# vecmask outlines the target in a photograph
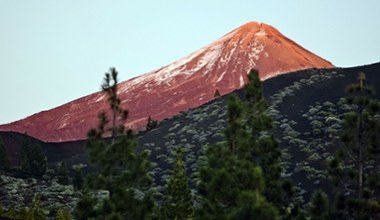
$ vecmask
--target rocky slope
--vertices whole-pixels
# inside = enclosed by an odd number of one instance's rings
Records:
[[[145,126],[149,116],[156,120],[160,120],[170,117],[188,109],[197,107],[213,99],[217,89],[222,95],[243,87],[247,81],[246,76],[251,68],[258,69],[263,80],[288,72],[310,68],[329,68],[334,67],[331,63],[310,52],[286,37],[273,27],[262,23],[250,22],[232,31],[221,38],[193,53],[173,63],[138,77],[119,83],[119,93],[123,106],[129,110],[130,114],[126,125],[132,128],[141,129]],[[22,120],[0,126],[0,131],[14,131],[27,134],[47,142],[58,142],[85,139],[89,128],[96,126],[98,111],[107,110],[107,104],[103,94],[98,92],[65,104],[56,108],[38,113]]]

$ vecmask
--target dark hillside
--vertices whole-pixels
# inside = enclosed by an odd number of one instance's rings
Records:
[[[85,141],[66,142],[56,143],[46,143],[27,135],[28,134],[22,134],[14,132],[0,132],[0,138],[2,138],[12,163],[12,164],[16,164],[19,159],[19,152],[21,148],[23,141],[26,140],[31,144],[37,144],[41,146],[43,150],[43,152],[47,155],[49,163],[55,163],[59,161],[71,158],[76,155],[80,155],[85,153]]]
[[[380,83],[380,63],[367,66],[351,68],[340,68],[324,70],[313,69],[280,76],[264,82],[264,92],[270,104],[270,113],[275,120],[276,126],[275,132],[284,153],[284,163],[286,167],[286,175],[291,177],[299,188],[299,197],[307,201],[309,196],[313,189],[321,187],[326,188],[326,161],[339,143],[338,138],[342,113],[345,112],[345,106],[340,102],[340,98],[344,96],[345,87],[349,84],[356,82],[359,71],[366,72],[368,84],[376,86]],[[140,147],[151,150],[151,157],[158,165],[155,169],[157,183],[163,183],[169,174],[175,148],[182,145],[187,151],[186,161],[190,173],[196,171],[196,159],[202,159],[202,147],[223,140],[223,132],[226,122],[225,96],[199,108],[194,109],[162,122],[158,128],[141,134],[139,138]],[[242,90],[236,92],[243,98]],[[376,87],[377,93],[379,98],[380,90]],[[193,179],[193,184],[197,180]]]
[[[265,95],[270,105],[269,112],[275,120],[275,133],[283,150],[283,159],[286,169],[285,176],[291,177],[298,188],[298,195],[300,200],[307,201],[312,190],[321,187],[328,190],[326,166],[326,162],[339,144],[339,132],[342,115],[348,109],[339,99],[344,96],[344,90],[347,85],[353,83],[357,80],[358,72],[366,73],[368,85],[374,85],[378,99],[380,96],[380,63],[370,65],[350,68],[320,69],[311,69],[283,75],[265,81],[263,85]],[[184,112],[172,118],[162,121],[155,129],[138,134],[139,149],[146,149],[151,152],[150,157],[155,166],[153,172],[157,184],[161,186],[167,181],[173,161],[176,147],[184,147],[186,154],[186,161],[188,172],[192,177],[192,184],[197,183],[194,174],[197,169],[197,161],[201,162],[204,158],[202,154],[204,148],[219,141],[223,141],[223,133],[226,122],[226,97],[221,97],[198,108]],[[67,160],[70,164],[81,163],[87,163],[87,158],[85,152],[85,142],[45,143],[34,140],[42,145],[49,158],[49,162],[53,163],[62,159]],[[0,136],[4,139],[8,149],[11,148],[13,152],[21,142],[23,135],[2,132]],[[234,92],[243,98],[243,90]]]

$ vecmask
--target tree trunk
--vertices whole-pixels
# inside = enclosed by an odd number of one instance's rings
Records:
[[[363,196],[363,162],[364,164],[363,157],[363,147],[364,147],[362,143],[363,130],[362,127],[362,115],[363,111],[361,105],[360,108],[358,125],[358,129],[357,146],[359,151],[358,160],[358,199],[361,200]]]
[[[116,143],[115,142],[116,130],[116,110],[114,107],[112,110],[113,117],[112,115],[112,144]]]
[[[361,200],[363,196],[363,165],[362,154],[362,150],[360,147],[359,151],[358,172],[358,196],[359,200]]]

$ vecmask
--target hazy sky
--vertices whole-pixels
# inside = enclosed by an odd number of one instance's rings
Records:
[[[259,21],[272,25],[285,35],[309,50],[339,66],[347,67],[372,63],[380,61],[380,0],[317,0],[313,1],[299,0],[256,1],[252,0],[187,0],[127,0],[121,1],[71,0],[58,1],[44,0],[0,0],[0,73],[1,78],[0,97],[1,101],[0,112],[0,123],[11,122],[35,113],[55,107],[77,98],[99,90],[102,78],[109,67],[114,66],[119,70],[120,79],[125,80],[168,64],[210,43],[235,28],[249,21]]]

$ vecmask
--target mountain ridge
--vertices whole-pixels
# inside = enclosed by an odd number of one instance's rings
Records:
[[[286,37],[272,26],[256,22],[248,22],[230,32],[208,45],[172,63],[137,77],[119,83],[119,95],[122,100],[121,104],[129,110],[130,114],[126,126],[135,129],[143,129],[149,116],[156,120],[161,120],[175,115],[182,111],[199,106],[213,99],[216,90],[223,95],[231,92],[244,86],[247,82],[246,76],[251,67],[259,70],[261,79],[264,80],[288,72],[310,68],[330,68],[334,67],[331,63],[305,49]],[[107,111],[107,104],[104,93],[96,92],[52,109],[38,113],[21,120],[0,126],[0,131],[14,131],[28,134],[41,140],[51,142],[56,142],[85,139],[87,130],[97,125],[97,115],[100,110]]]

